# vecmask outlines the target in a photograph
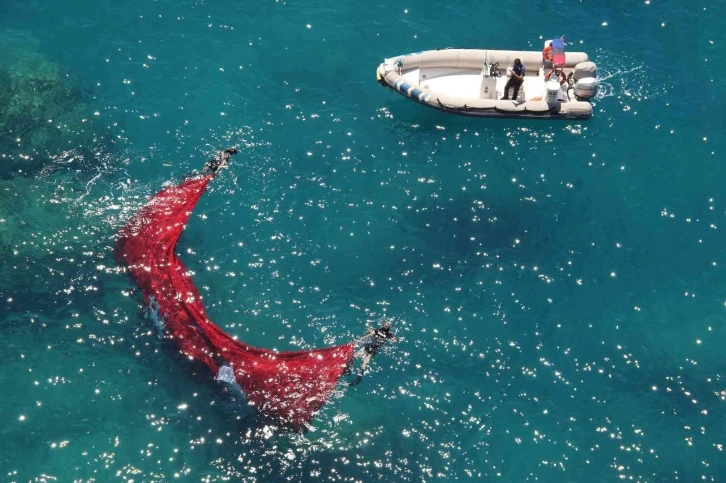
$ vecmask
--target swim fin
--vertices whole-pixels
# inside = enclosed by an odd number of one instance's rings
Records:
[[[359,384],[362,380],[363,376],[359,375],[354,379],[354,380],[349,383],[349,386],[355,386]]]

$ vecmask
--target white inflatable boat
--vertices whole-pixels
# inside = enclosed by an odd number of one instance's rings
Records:
[[[595,63],[589,62],[588,54],[580,52],[564,52],[564,43],[559,39],[545,42],[545,47],[554,45],[554,55],[550,49],[545,60],[544,52],[467,49],[448,49],[422,52],[394,57],[387,59],[378,67],[377,78],[380,83],[421,104],[439,110],[459,115],[489,117],[564,119],[589,119],[594,109],[589,101],[597,94],[597,75]],[[525,74],[516,100],[502,100],[507,83],[513,62],[518,57],[525,66]]]

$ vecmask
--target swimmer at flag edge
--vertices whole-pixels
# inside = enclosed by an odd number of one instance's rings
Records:
[[[165,336],[176,344],[181,353],[208,366],[217,378],[231,372],[250,403],[263,415],[291,427],[303,429],[333,391],[338,380],[353,357],[354,344],[350,343],[326,348],[279,352],[255,347],[234,339],[208,318],[201,298],[186,267],[177,257],[176,245],[190,216],[209,183],[237,150],[228,149],[219,153],[207,163],[201,173],[191,175],[178,184],[164,188],[152,197],[128,222],[120,231],[115,250],[115,257],[118,264],[126,267],[131,277],[142,292],[145,306],[153,306],[163,320]]]
[[[357,376],[348,386],[356,386],[361,382],[368,366],[374,357],[387,341],[395,342],[399,341],[391,331],[392,321],[384,316],[378,321],[383,323],[380,327],[369,330],[365,335],[355,341],[358,343],[364,343],[364,345],[354,353],[354,358],[362,360]],[[345,369],[345,374],[352,372],[352,360]]]

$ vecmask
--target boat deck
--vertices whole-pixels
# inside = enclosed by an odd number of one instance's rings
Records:
[[[461,69],[423,68],[425,69],[414,69],[402,75],[410,83],[421,85],[434,93],[454,95],[462,97],[479,99],[482,82],[481,71]],[[546,93],[546,88],[543,69],[540,69],[537,75],[526,75],[517,100],[522,102],[537,99],[543,99]],[[507,81],[506,72],[502,72],[501,76],[496,78],[497,99],[501,98]],[[567,92],[561,88],[559,96],[563,101],[567,101]]]

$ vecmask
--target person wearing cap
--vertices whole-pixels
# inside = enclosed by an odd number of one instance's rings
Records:
[[[513,95],[512,100],[516,100],[526,72],[525,67],[519,58],[515,58],[511,70],[511,74],[504,88],[504,95],[500,100],[508,100],[509,89],[513,87]]]

